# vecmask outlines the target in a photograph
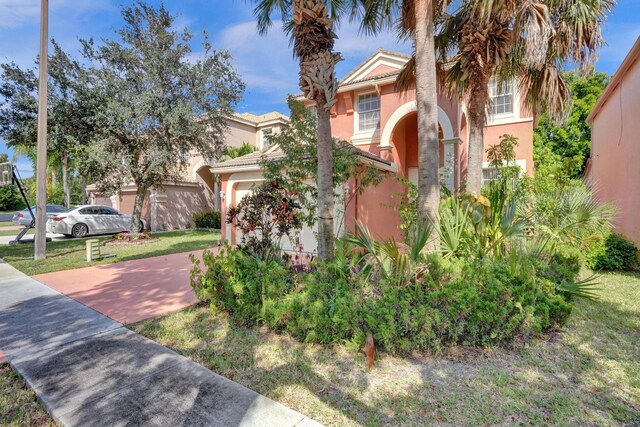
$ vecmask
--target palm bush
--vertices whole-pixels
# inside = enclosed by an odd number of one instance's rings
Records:
[[[566,188],[549,190],[533,194],[526,207],[528,219],[534,233],[548,237],[552,246],[565,244],[586,250],[592,243],[601,240],[610,231],[612,218],[615,213],[614,207],[608,203],[599,203],[595,200],[592,187],[584,183],[580,182]]]
[[[441,203],[440,212],[440,231],[441,251],[446,258],[470,256],[504,258],[511,244],[515,244],[525,237],[526,222],[517,216],[517,200],[509,196],[507,179],[490,183],[484,195],[477,196],[469,194],[449,197]]]
[[[427,268],[424,256],[424,250],[432,233],[432,227],[426,224],[413,226],[409,233],[410,238],[408,244],[399,243],[392,239],[381,241],[376,241],[369,229],[357,223],[357,234],[350,235],[345,241],[362,250],[363,272],[369,276],[379,280],[384,280],[398,287],[406,286],[410,281],[421,277]]]

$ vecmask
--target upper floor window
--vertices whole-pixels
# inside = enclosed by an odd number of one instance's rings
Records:
[[[271,128],[267,128],[269,129],[264,129],[261,131],[260,148],[261,149],[262,149],[266,148],[269,144],[269,138],[273,133],[273,129]]]
[[[358,97],[357,111],[358,115],[358,132],[373,131],[379,127],[380,121],[380,99],[374,92],[369,94],[365,94]]]
[[[489,93],[492,102],[491,107],[491,115],[512,114],[514,111],[514,106],[513,85],[509,82],[505,82],[500,85],[494,80],[492,80],[489,85]]]

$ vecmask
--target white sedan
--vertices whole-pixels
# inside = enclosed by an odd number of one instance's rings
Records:
[[[51,233],[62,234],[79,238],[94,234],[100,234],[117,233],[130,230],[132,215],[123,214],[112,208],[107,206],[93,205],[86,205],[73,208],[58,214],[47,221],[47,231]],[[142,219],[137,229],[142,232],[147,225]]]

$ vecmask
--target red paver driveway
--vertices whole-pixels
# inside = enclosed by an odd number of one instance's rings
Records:
[[[189,273],[192,265],[189,259],[189,253],[179,253],[155,257],[71,270],[35,275],[33,278],[119,322],[130,323],[176,311],[193,304],[198,301],[189,283]],[[203,251],[190,252],[200,257]]]

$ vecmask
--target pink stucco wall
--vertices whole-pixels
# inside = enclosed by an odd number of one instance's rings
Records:
[[[406,188],[392,174],[388,175],[380,185],[367,187],[362,194],[352,194],[346,207],[344,221],[345,232],[355,233],[357,222],[367,226],[376,239],[384,239],[393,238],[397,240],[402,240],[398,210],[401,197],[405,194]],[[351,183],[350,187],[355,188]]]
[[[532,121],[526,121],[524,122],[503,124],[485,127],[484,136],[484,145],[485,151],[483,160],[487,161],[487,155],[486,150],[492,146],[499,143],[501,136],[507,134],[512,135],[518,138],[519,144],[515,149],[516,155],[516,159],[522,159],[526,160],[526,173],[532,176],[534,171],[533,156],[533,126]]]
[[[615,221],[615,230],[632,241],[640,247],[640,60],[637,53],[635,60],[621,79],[618,85],[609,95],[599,112],[592,121],[592,142],[590,178],[596,188],[596,193],[599,200],[612,202],[618,211]]]

